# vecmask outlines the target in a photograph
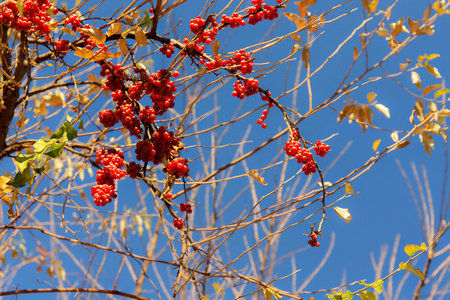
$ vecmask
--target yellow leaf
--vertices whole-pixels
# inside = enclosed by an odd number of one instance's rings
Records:
[[[294,21],[300,18],[299,17],[297,14],[296,14],[288,12],[284,12],[284,16],[286,16],[290,21]]]
[[[90,50],[86,49],[87,48],[74,47],[75,51],[74,55],[81,57],[85,59],[91,59],[94,53]]]
[[[100,30],[96,28],[92,28],[86,29],[87,28],[83,28],[79,30],[81,31],[86,35],[90,36],[95,43],[100,44],[104,44],[106,40],[106,35]]]
[[[378,0],[372,0],[372,1],[369,6],[372,12],[376,12],[376,9],[378,4]]]
[[[224,293],[223,289],[222,289],[220,284],[217,283],[213,283],[213,286],[216,292],[221,294],[222,298],[224,298]]]
[[[304,0],[297,2],[294,3],[298,5],[299,12],[302,17],[305,17],[307,14],[307,8],[306,4]]]
[[[375,107],[388,118],[390,118],[390,112],[388,108],[382,104],[378,103],[374,105],[376,106]]]
[[[426,67],[427,71],[431,74],[437,78],[441,78],[441,76],[437,68],[433,66],[427,64]]]
[[[60,27],[59,30],[69,34],[75,37],[77,37],[76,33],[74,31],[67,27]]]
[[[296,42],[301,42],[301,38],[298,34],[294,33],[296,34],[291,34],[292,39]],[[294,48],[295,46],[296,45],[298,46],[298,44],[296,44],[295,43]],[[292,55],[292,52],[291,53]]]
[[[376,98],[377,94],[373,92],[369,92],[366,97],[367,97],[368,102],[370,102],[374,100]]]
[[[107,59],[119,57],[123,55],[121,52],[113,52],[115,53],[109,52],[105,52],[107,53],[101,53],[95,54],[95,56],[93,58],[94,61],[99,61]]]
[[[344,220],[347,224],[351,223],[352,217],[348,209],[344,208],[337,207],[333,207],[334,210],[339,217]]]
[[[357,194],[358,193],[354,192],[354,187],[349,183],[347,183],[345,187],[345,193],[348,194],[352,194],[356,196]]]
[[[13,187],[9,185],[7,185],[7,183],[10,179],[10,178],[5,176],[1,176],[0,179],[0,193],[2,194],[7,193],[11,193],[13,189]]]
[[[400,63],[400,69],[403,70],[408,66],[411,61],[410,58],[409,60],[408,58],[406,63]]]
[[[384,27],[380,27],[377,31],[378,35],[382,36],[380,37],[385,37],[389,35],[389,31]]]
[[[121,34],[123,30],[123,27],[121,23],[113,23],[108,30],[106,35],[109,36],[116,34]]]
[[[364,8],[368,13],[369,15],[372,11],[371,12],[370,2],[372,1],[368,0],[362,0],[362,3]]]
[[[411,264],[407,263],[405,263],[401,262],[399,266],[400,268],[400,269],[408,271],[417,276],[423,280],[426,279],[421,270],[417,269],[415,269]]]
[[[423,102],[417,99],[416,98],[415,106],[415,110],[414,110],[420,122],[422,122],[424,119],[424,106]]]
[[[413,71],[411,73],[411,78],[412,82],[416,85],[416,87],[422,90],[423,88],[421,84],[421,80],[419,74]]]
[[[381,141],[381,139],[377,139],[379,140],[375,140],[373,143],[372,147],[374,151],[377,151],[377,149]]]
[[[145,34],[142,30],[142,29],[138,27],[135,32],[135,37],[136,41],[139,45],[140,46],[144,46],[149,44],[149,43]]]
[[[430,156],[432,155],[431,150],[430,148],[434,149],[434,140],[432,136],[426,132],[424,132],[420,134],[419,137],[424,146],[425,150]]]
[[[122,38],[120,38],[118,42],[119,43],[119,47],[123,55],[127,55],[129,53],[129,49],[128,49],[126,40]]]
[[[267,184],[264,179],[264,178],[258,175],[258,171],[256,170],[250,170],[248,174],[248,175],[254,179],[258,182],[264,185],[268,185]]]
[[[283,297],[280,295],[275,291],[272,288],[268,287],[263,287],[262,292],[262,296],[263,294],[264,299],[269,300],[273,300],[273,297],[278,300],[279,300]]]
[[[427,248],[425,243],[422,243],[421,246],[415,245],[406,245],[404,248],[405,253],[409,256],[411,257],[416,253],[420,251],[425,251]]]
[[[132,16],[126,15],[124,16],[128,25],[132,26],[133,24],[134,18]]]

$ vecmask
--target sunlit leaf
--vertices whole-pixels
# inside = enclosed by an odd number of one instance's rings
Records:
[[[262,294],[265,300],[271,300],[275,299],[279,300],[283,297],[280,295],[270,287],[263,287],[262,290]]]
[[[326,295],[329,299],[340,300],[351,300],[353,297],[353,295],[351,291],[349,290],[348,289],[345,293],[333,291],[335,295],[327,294]]]
[[[254,179],[258,182],[264,185],[268,185],[267,184],[264,179],[264,178],[258,175],[258,171],[256,170],[250,170],[248,174],[248,175]]]
[[[367,14],[371,14],[372,11],[370,5],[371,1],[369,0],[362,0],[362,2],[364,9],[369,13]]]
[[[411,60],[409,59],[405,60],[408,62],[404,63],[400,63],[400,69],[403,70],[410,64]]]
[[[339,217],[344,220],[347,224],[351,223],[352,217],[352,216],[347,208],[333,207],[334,210]],[[347,185],[346,188],[347,190]]]
[[[106,34],[108,36],[114,35],[117,34],[121,34],[123,30],[123,27],[121,23],[112,23]]]
[[[436,91],[434,95],[434,98],[437,98],[447,93],[450,93],[450,89],[441,89],[437,91]]]
[[[135,37],[136,41],[139,45],[140,46],[144,46],[149,44],[149,43],[145,34],[142,30],[141,28],[137,28],[135,32]]]
[[[424,106],[423,102],[418,99],[416,99],[415,106],[415,110],[414,110],[420,122],[422,122],[424,119],[425,110],[424,112]]]
[[[300,19],[295,20],[295,23],[297,30],[301,29],[305,27],[307,23],[307,20],[303,18],[298,18]]]
[[[313,6],[316,2],[316,0],[306,0],[305,2],[307,6]]]
[[[353,58],[355,61],[358,55],[358,49],[355,44],[353,54]]]
[[[421,270],[417,269],[415,269],[411,264],[407,263],[405,263],[401,262],[399,266],[400,268],[400,269],[408,271],[417,276],[423,280],[426,279]]]
[[[332,183],[327,181],[325,183],[324,181],[324,186],[327,187],[332,186]],[[318,182],[318,185],[322,187],[322,182]]]
[[[350,183],[346,183],[345,189],[345,193],[348,194],[352,194],[356,196],[357,194],[357,192],[354,192],[354,188]]]
[[[73,53],[77,56],[81,57],[85,59],[91,59],[94,53],[92,51],[85,48],[76,47],[74,46],[75,53]]]
[[[375,295],[375,294],[371,293],[373,292],[368,291],[364,291],[359,294],[359,295],[362,300],[375,300],[377,299]]]
[[[376,281],[370,284],[366,284],[365,281],[359,281],[359,284],[369,287],[373,288],[378,294],[382,293],[382,286],[384,282],[383,280],[376,280]]]
[[[382,36],[380,37],[385,37],[389,35],[390,34],[388,29],[384,27],[380,27],[377,31],[378,35]]]
[[[388,108],[382,104],[378,103],[374,105],[376,106],[375,107],[388,118],[390,118],[390,113],[389,108]]]
[[[67,27],[60,27],[59,30],[69,34],[75,37],[77,37],[76,33],[74,31]]]
[[[394,142],[398,142],[399,140],[398,136],[398,132],[397,131],[393,131],[395,132],[391,133],[391,137]]]
[[[436,85],[432,85],[428,86],[423,90],[422,95],[424,95],[424,96],[429,93],[429,92],[438,88],[441,87],[441,84],[434,84]]]
[[[300,18],[299,17],[297,14],[296,14],[288,12],[285,12],[283,13],[285,17],[287,17],[290,21],[294,21]]]
[[[437,78],[441,78],[441,76],[437,68],[428,64],[426,66],[426,70],[431,74]]]
[[[299,9],[300,16],[305,17],[307,14],[307,6],[304,0],[297,2],[294,3],[298,5],[298,9]]]
[[[126,40],[122,38],[121,37],[118,41],[119,45],[119,47],[123,55],[127,55],[129,53],[129,49],[128,49]]]
[[[376,12],[377,7],[378,3],[378,0],[372,0],[369,6],[372,12]]]
[[[379,145],[381,141],[381,139],[378,139],[374,141],[372,147],[374,151],[377,151]]]
[[[421,80],[419,74],[413,71],[411,73],[411,78],[412,82],[416,85],[416,87],[422,90],[423,88],[421,82]]]
[[[431,150],[432,149],[434,149],[434,140],[432,136],[426,132],[424,132],[420,134],[419,137],[424,146],[425,150],[430,156],[432,155]]]
[[[404,248],[405,253],[410,257],[411,257],[416,253],[420,251],[424,251],[428,248],[427,247],[425,243],[422,243],[421,246],[415,245],[406,245]]]
[[[95,42],[98,44],[104,44],[106,40],[106,36],[102,31],[97,28],[83,28],[78,30],[82,31],[85,35],[86,35],[90,36],[94,42]]]

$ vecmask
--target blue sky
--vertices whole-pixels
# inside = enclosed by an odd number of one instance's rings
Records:
[[[422,170],[426,170],[427,180],[437,215],[443,186],[448,184],[447,172],[446,145],[440,136],[435,137],[435,148],[429,157],[416,135],[408,147],[394,151],[378,162],[367,172],[352,182],[357,195],[346,198],[335,205],[349,209],[353,217],[351,224],[347,224],[328,207],[326,220],[323,226],[324,234],[319,248],[310,248],[303,233],[308,233],[309,222],[320,221],[321,213],[317,213],[307,221],[286,230],[280,237],[276,258],[295,252],[285,260],[277,262],[274,272],[267,277],[279,278],[291,274],[293,263],[301,271],[296,274],[295,284],[298,288],[317,267],[328,250],[334,236],[334,246],[329,259],[316,276],[303,290],[308,291],[333,288],[343,283],[351,283],[358,280],[375,281],[375,275],[371,262],[371,252],[377,261],[384,246],[388,251],[388,258],[381,276],[389,274],[388,264],[397,235],[399,240],[395,266],[409,258],[402,250],[406,244],[418,244],[425,242],[412,196],[398,165],[405,170],[416,194],[420,193],[420,186],[413,177],[413,164],[418,171],[421,184],[425,183]],[[364,134],[358,124],[337,123],[338,112],[345,105],[342,100],[320,111],[299,124],[300,133],[307,140],[312,142],[334,136],[327,142],[333,150],[324,158],[318,158],[318,164],[324,171],[329,165],[335,164],[325,177],[325,181],[334,182],[364,164],[375,152],[372,148],[373,141],[381,139],[378,152],[393,144],[391,130],[411,130],[409,118],[416,99],[390,79],[384,79],[365,86],[351,93],[352,98],[361,103],[367,103],[366,96],[369,92],[377,93],[377,101],[390,109],[390,120],[374,109],[374,125],[386,130],[368,129]],[[230,146],[218,149],[214,164],[216,168],[226,164],[234,157],[249,151],[287,127],[280,112],[271,109],[267,122],[268,128],[264,130],[255,123],[262,109],[231,126],[220,145],[239,143],[248,133],[244,147]],[[223,185],[223,194],[217,210],[223,214],[218,220],[220,226],[234,221],[252,208],[252,192],[259,199],[277,186],[283,171],[281,165],[270,169],[263,174],[268,186],[255,184],[255,189],[248,188],[250,179],[244,176]],[[311,67],[315,70],[363,20],[363,12],[360,1],[352,1],[327,15],[326,20],[330,20],[358,7],[354,12],[326,25],[315,33],[317,39],[311,46]],[[421,36],[398,55],[382,65],[391,73],[400,72],[399,64],[411,58],[413,66],[418,55],[438,53],[442,56],[433,61],[445,81],[449,77],[448,28],[450,19],[444,15],[436,24],[436,33],[432,36]],[[255,95],[242,102],[231,95],[233,85],[229,84],[196,106],[196,116],[205,115],[197,130],[209,128],[212,124],[229,120],[241,104],[240,115],[263,104]],[[352,53],[355,45],[362,49],[357,34],[330,62],[311,79],[314,107],[331,96],[338,86],[352,61]],[[223,30],[219,34],[220,52],[228,52],[261,42],[265,34],[270,39],[295,30],[293,23],[281,15],[274,28],[270,27],[274,22],[263,22],[253,27]],[[272,163],[284,160],[283,145],[289,138],[285,135],[241,164],[235,166],[229,176],[243,175],[249,169],[261,169]],[[301,53],[298,52],[290,64],[280,65],[277,70],[259,79],[261,87],[270,89],[275,98],[293,86]],[[142,207],[137,199],[135,182],[126,178],[118,183],[118,202],[100,210],[137,211]],[[212,214],[212,193],[210,187],[204,187],[188,196],[196,203],[191,225],[194,228],[205,228],[205,217]],[[225,261],[232,261],[246,249],[245,240],[251,246],[257,242],[252,226],[236,233],[220,250]],[[264,68],[264,63],[272,63],[287,56],[293,46],[293,40],[287,39],[269,50],[255,55],[255,69]],[[161,33],[182,18],[182,25],[176,32],[179,38],[185,35],[188,20],[195,17],[202,6],[191,5],[191,1],[173,14],[173,21],[160,22]],[[391,14],[391,22],[410,16],[415,20],[421,17],[428,4],[423,1],[400,1]],[[283,199],[300,196],[306,182],[306,191],[319,188],[317,173],[308,184],[306,175],[300,174],[297,187],[292,180],[284,189]],[[196,179],[204,178],[201,153],[194,146],[182,154],[190,160],[191,178]],[[112,286],[121,258],[109,253],[108,262],[99,280],[106,289]],[[369,65],[373,64],[391,50],[384,38],[376,35],[369,49]],[[214,146],[216,138],[225,131],[221,127],[213,137],[210,133],[182,140],[187,145]],[[42,288],[51,286],[41,281],[49,281],[43,273],[39,275],[41,283],[36,284],[34,274],[25,280],[17,277],[10,283],[21,288]],[[144,255],[147,239],[131,233],[124,242],[136,254]],[[300,88],[296,97],[298,111],[303,115],[308,109],[308,94],[306,85]],[[322,206],[318,202],[293,214],[288,223],[299,222]],[[80,279],[73,282],[82,283],[79,270],[71,271],[71,258],[62,252],[57,259],[62,260],[68,276]],[[418,280],[412,274],[405,283],[399,299],[410,299]],[[85,266],[90,259],[89,251],[96,251],[67,244]],[[134,283],[131,275],[123,270],[118,287],[132,293]],[[152,57],[153,63],[149,68],[167,67],[169,60],[157,52]],[[410,79],[410,71],[397,78],[405,88],[420,94]],[[252,275],[247,255],[232,265],[246,274]],[[417,70],[424,85],[442,83],[423,69]],[[313,8],[319,12],[330,10],[338,1],[319,1]],[[361,73],[366,63],[363,58],[350,74],[347,84]],[[287,179],[300,169],[296,161],[289,161],[285,170]],[[293,277],[272,284],[278,288],[291,291]],[[104,105],[106,98],[90,108],[90,116],[95,118],[98,109]],[[345,195],[342,189],[326,199],[327,205]],[[213,281],[224,285],[225,299],[234,299],[231,290],[223,281]],[[278,100],[282,105],[290,106],[294,97],[290,94]],[[261,203],[261,208],[270,207],[277,199],[269,197]],[[162,266],[161,271],[169,278],[176,275],[176,271]],[[175,110],[183,108],[187,99],[180,94]],[[394,275],[394,287],[398,285],[405,271]],[[95,17],[101,17],[109,11],[104,4],[102,10],[95,12]],[[443,235],[439,248],[449,243],[448,235]],[[168,250],[159,259],[174,260]],[[90,231],[95,242],[98,226],[92,226]],[[206,76],[200,87],[216,77],[211,74]],[[147,297],[157,297],[149,283]],[[298,12],[291,1],[285,11]],[[214,290],[210,285],[207,289],[210,299],[214,299]],[[262,224],[258,229],[259,239],[265,235]],[[385,75],[380,71],[375,71],[367,77]],[[220,11],[222,3],[215,3],[214,12]],[[241,195],[227,207],[226,199],[234,199],[237,195]],[[252,292],[258,287],[250,285],[244,292]],[[139,273],[139,263],[132,261],[133,268]],[[305,78],[306,69],[301,67],[300,79]],[[96,266],[103,258],[99,255],[93,262]],[[56,298],[54,294],[44,295],[40,298]],[[210,150],[203,148],[206,161]],[[386,3],[379,3],[379,9],[386,9]],[[196,72],[187,63],[187,72]],[[174,192],[181,191],[182,185],[174,187]],[[175,248],[181,246],[176,235]],[[30,250],[34,243],[28,235]],[[151,225],[156,224],[156,218],[150,218]],[[145,199],[152,202],[152,196],[147,194]],[[253,258],[259,263],[256,249]],[[368,25],[370,30],[376,26],[374,22]],[[26,267],[34,272],[36,265]],[[423,266],[423,257],[416,266]],[[201,237],[197,231],[193,239]],[[21,299],[34,297],[21,295]],[[87,132],[95,130],[87,126]],[[305,31],[301,38],[306,41]],[[444,283],[450,280],[447,274]],[[360,287],[351,287],[352,292]],[[114,108],[110,102],[108,108]],[[70,210],[70,215],[77,210]]]

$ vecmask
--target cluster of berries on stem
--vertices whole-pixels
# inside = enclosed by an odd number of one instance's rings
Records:
[[[319,233],[320,232],[316,230],[315,232],[310,234],[309,237],[312,239],[308,240],[308,244],[312,247],[319,247],[320,245],[320,244],[317,240]]]
[[[124,160],[123,151],[118,151],[114,149],[106,149],[100,148],[96,150],[96,162],[99,164],[104,166],[104,168],[97,171],[96,181],[97,183],[95,186],[91,187],[91,194],[94,198],[94,203],[98,206],[104,206],[109,203],[114,199],[118,197],[115,192],[115,180],[118,180],[125,176],[127,172],[124,170],[121,170],[124,166],[123,158]]]
[[[232,92],[232,96],[241,99],[245,99],[243,98],[248,97],[257,93],[258,93],[259,84],[258,80],[254,79],[255,78],[251,78],[249,79],[244,79],[244,86],[241,81],[242,80],[238,80],[233,84],[234,88],[234,91]]]

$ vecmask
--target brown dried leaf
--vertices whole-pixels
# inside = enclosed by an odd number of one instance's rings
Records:
[[[405,141],[400,143],[395,147],[398,149],[404,148],[408,146],[411,142],[409,141]]]
[[[369,0],[362,0],[362,2],[364,9],[369,13],[367,14],[371,14],[372,11],[371,10],[370,3],[372,2]]]
[[[366,97],[367,97],[368,102],[370,102],[374,100],[377,96],[377,94],[373,92],[369,92]]]
[[[298,43],[301,42],[301,38],[300,35],[296,34],[291,34],[292,39],[296,42]]]
[[[264,179],[264,178],[258,175],[258,171],[256,170],[250,170],[248,174],[248,175],[254,179],[258,182],[264,185],[268,185],[267,184]]]
[[[400,69],[403,70],[408,66],[411,61],[410,58],[409,60],[408,58],[406,63],[400,63]]]
[[[308,47],[305,46],[303,49],[302,54],[302,61],[304,62],[305,66],[305,68],[308,68],[309,67],[310,57],[310,53]]]
[[[355,107],[355,104],[349,104],[345,106],[340,113],[340,114],[337,121],[339,122],[337,123],[341,122],[344,117],[346,117],[351,113],[352,113]]]
[[[355,44],[354,48],[353,55],[354,60],[356,60],[358,53],[358,49]]]
[[[418,99],[416,99],[415,106],[415,110],[414,110],[420,122],[422,122],[424,119],[424,106],[423,102]]]
[[[218,39],[216,39],[212,45],[213,56],[218,56],[219,48],[220,48],[220,44]]]
[[[420,20],[416,21],[413,21],[409,16],[408,18],[408,22],[411,34],[425,34],[419,31],[420,24]]]
[[[395,23],[393,23],[391,24],[392,32],[392,36],[394,37],[396,36],[403,31],[404,31],[404,20],[405,19],[401,18]]]
[[[306,0],[306,5],[309,6],[313,6],[316,2],[316,0]]]

